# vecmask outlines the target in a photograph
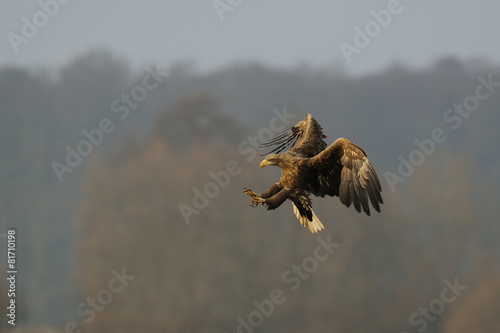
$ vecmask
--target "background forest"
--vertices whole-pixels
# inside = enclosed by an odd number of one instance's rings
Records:
[[[500,332],[500,245],[498,164],[500,160],[500,86],[483,81],[500,82],[500,68],[484,63],[445,58],[424,69],[411,70],[396,65],[376,74],[353,77],[338,71],[301,66],[281,70],[254,63],[240,63],[203,73],[190,63],[158,64],[132,69],[124,60],[104,50],[94,50],[55,70],[32,70],[10,67],[0,68],[0,233],[0,242],[9,227],[17,227],[19,275],[17,300],[19,305],[17,332],[201,332]],[[264,152],[255,146],[277,128],[287,129],[311,113],[323,127],[328,145],[343,135],[363,147],[381,180],[384,202],[381,213],[367,217],[341,205],[337,198],[314,199],[314,208],[327,229],[314,235],[298,223],[288,202],[275,211],[249,207],[249,198],[241,192],[245,186],[261,193],[280,176],[278,168],[258,168]],[[457,111],[456,106],[472,103],[479,84],[481,93],[490,92],[473,111]],[[6,308],[6,279],[0,279],[0,308]],[[429,143],[436,129],[442,133],[440,142]],[[75,157],[70,151],[84,152],[86,156]],[[5,251],[1,251],[1,263],[6,262]],[[335,249],[322,245],[333,241]],[[2,318],[1,330],[8,328]]]

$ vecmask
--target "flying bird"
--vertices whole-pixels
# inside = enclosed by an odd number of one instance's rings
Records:
[[[363,212],[370,216],[370,203],[376,211],[380,213],[380,206],[383,202],[381,194],[382,189],[376,173],[369,161],[365,152],[358,146],[346,138],[339,138],[328,147],[324,140],[325,136],[321,127],[311,114],[307,114],[305,119],[298,123],[289,130],[263,144],[263,147],[277,146],[260,164],[261,168],[270,165],[280,166],[282,173],[281,178],[262,194],[258,194],[249,189],[245,188],[243,192],[251,197],[251,206],[265,205],[268,210],[274,210],[288,199],[292,201],[293,211],[302,225],[314,233],[325,228],[312,209],[310,194],[321,197],[327,196],[338,196],[341,202],[349,208],[352,203],[357,212]],[[291,147],[287,151],[283,152],[287,147]]]

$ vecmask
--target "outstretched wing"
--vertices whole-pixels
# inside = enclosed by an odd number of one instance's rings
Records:
[[[279,153],[283,151],[290,146],[289,151],[300,157],[312,157],[318,154],[326,148],[327,146],[323,139],[327,137],[324,135],[321,127],[311,115],[307,114],[305,119],[298,123],[289,130],[262,144],[261,147],[265,147],[278,146],[268,153]]]
[[[340,201],[349,208],[352,203],[359,213],[362,209],[368,215],[370,215],[369,200],[376,212],[380,212],[380,206],[383,202],[381,194],[381,186],[376,173],[369,161],[364,151],[359,147],[347,139],[343,138],[339,138],[327,148],[317,155],[309,159],[307,166],[310,170],[308,177],[308,182],[310,187],[310,191],[315,195],[323,197],[324,195],[339,196]]]

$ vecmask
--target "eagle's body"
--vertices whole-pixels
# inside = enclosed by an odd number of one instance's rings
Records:
[[[307,226],[312,233],[316,232],[324,228],[322,224],[312,210],[310,194],[322,197],[326,195],[333,196],[338,196],[341,202],[348,207],[352,204],[359,213],[361,209],[370,216],[369,200],[377,212],[380,212],[380,206],[383,202],[381,195],[381,188],[378,178],[365,153],[361,148],[345,138],[340,138],[328,147],[322,139],[327,137],[322,133],[322,128],[311,115],[307,114],[305,119],[296,125],[289,131],[268,142],[263,146],[279,145],[273,152],[278,153],[268,155],[261,163],[261,168],[268,165],[276,165],[282,169],[282,177],[264,193],[259,195],[250,190],[245,189],[245,193],[252,197],[251,203],[256,206],[260,203],[266,205],[268,209],[275,209],[288,199],[292,200],[294,212],[302,225]],[[291,143],[292,147],[284,153],[280,153]]]

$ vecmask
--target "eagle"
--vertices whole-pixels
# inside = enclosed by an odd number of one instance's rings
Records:
[[[271,165],[279,166],[282,172],[281,178],[262,194],[258,194],[244,187],[244,193],[251,197],[251,206],[265,205],[269,211],[276,209],[288,199],[292,202],[293,211],[302,225],[314,233],[325,228],[312,209],[311,194],[318,197],[331,196],[338,196],[341,202],[349,208],[352,203],[357,212],[363,212],[370,216],[370,203],[376,211],[380,213],[380,206],[383,202],[381,194],[382,190],[379,180],[363,149],[346,138],[339,138],[328,147],[324,140],[325,136],[321,127],[311,114],[307,114],[305,118],[287,131],[260,145],[264,147],[277,146],[260,164],[260,168]],[[287,147],[291,147],[287,151],[283,152]]]

